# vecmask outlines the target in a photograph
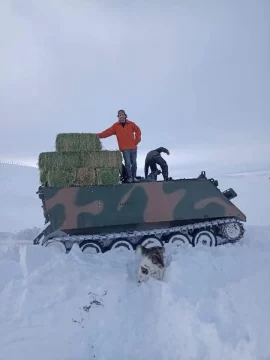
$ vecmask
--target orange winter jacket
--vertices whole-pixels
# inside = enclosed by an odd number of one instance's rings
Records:
[[[109,128],[102,132],[96,135],[100,138],[105,138],[109,137],[113,135],[116,135],[118,143],[119,149],[120,151],[132,149],[137,149],[137,145],[141,140],[141,131],[139,127],[133,122],[129,120],[126,120],[124,127],[119,121],[115,123]],[[135,137],[134,135],[135,132]]]

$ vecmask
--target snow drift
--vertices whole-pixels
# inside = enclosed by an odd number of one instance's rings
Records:
[[[225,359],[265,360],[270,358],[270,345],[268,339],[270,331],[270,289],[268,285],[270,272],[270,228],[250,227],[247,231],[244,239],[234,245],[219,246],[215,248],[196,248],[176,249],[166,246],[168,266],[164,282],[153,279],[139,287],[136,282],[136,272],[137,260],[133,252],[121,253],[116,250],[100,255],[83,255],[76,246],[69,254],[54,253],[49,249],[33,246],[10,247],[0,252],[0,272],[1,276],[0,289],[0,359],[29,360],[36,358],[47,360],[104,359],[108,360],[121,359],[171,359]]]

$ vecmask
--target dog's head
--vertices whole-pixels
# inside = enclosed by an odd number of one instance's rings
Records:
[[[143,247],[145,246],[138,245],[136,249],[136,253],[141,256],[141,259],[139,267],[138,276],[138,281],[139,283],[147,281],[152,275],[158,271],[159,271],[165,268],[164,261],[164,256],[165,248],[163,247],[156,246],[149,248]]]

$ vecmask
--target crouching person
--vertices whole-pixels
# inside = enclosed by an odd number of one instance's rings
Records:
[[[163,177],[165,181],[168,181],[168,165],[166,161],[162,158],[161,153],[163,152],[169,155],[169,150],[163,147],[159,147],[158,149],[152,150],[146,155],[144,173],[145,171],[145,179],[157,180],[157,176],[162,172]],[[149,174],[148,176],[149,166],[151,171],[150,176]],[[161,168],[161,172],[157,167],[158,164]]]

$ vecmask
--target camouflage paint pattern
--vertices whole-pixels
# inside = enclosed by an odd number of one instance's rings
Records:
[[[165,182],[146,182],[127,184],[120,184],[116,186],[100,186],[57,188],[43,187],[45,213],[47,212],[53,229],[66,231],[80,229],[102,228],[120,226],[123,231],[126,226],[132,225],[134,229],[141,229],[148,225],[153,228],[161,226],[161,222],[165,226],[177,222],[204,220],[208,220],[216,218],[234,217],[241,221],[246,221],[246,216],[229,200],[223,194],[209,179],[181,179]]]

